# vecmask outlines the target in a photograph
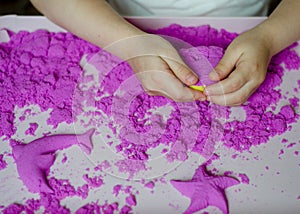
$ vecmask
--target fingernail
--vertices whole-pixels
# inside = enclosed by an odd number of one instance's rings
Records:
[[[192,74],[190,74],[186,76],[186,81],[190,83],[191,84],[195,83],[197,80],[197,78]]]

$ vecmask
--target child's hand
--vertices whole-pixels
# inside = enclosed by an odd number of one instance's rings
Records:
[[[243,104],[249,97],[261,84],[264,80],[267,72],[267,67],[272,56],[271,52],[270,43],[264,35],[254,28],[251,30],[244,33],[239,36],[230,44],[221,60],[213,72],[208,75],[212,80],[216,81],[221,80],[218,83],[208,86],[205,91],[208,100],[220,105],[225,105],[234,106]]]
[[[154,35],[145,34],[145,35],[130,38],[123,41],[123,44],[116,45],[120,51],[116,54],[116,50],[109,50],[127,61],[131,66],[137,77],[141,82],[144,89],[149,95],[161,95],[172,99],[176,101],[185,101],[200,100],[204,101],[206,98],[202,92],[191,89],[186,86],[197,83],[198,79],[196,75],[186,66],[173,46],[167,41],[161,37]],[[122,56],[125,52],[127,56]]]

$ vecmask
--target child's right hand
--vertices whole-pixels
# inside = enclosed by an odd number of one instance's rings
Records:
[[[242,105],[254,92],[262,83],[264,81],[267,71],[267,67],[273,54],[271,50],[270,39],[266,36],[264,32],[257,28],[255,28],[245,32],[236,38],[228,47],[223,57],[213,72],[210,73],[211,79],[219,83],[208,86],[205,90],[210,101],[219,105],[236,106]]]
[[[198,79],[197,77],[182,60],[174,47],[166,40],[159,36],[148,34],[132,37],[115,43],[115,48],[109,51],[115,54],[128,62],[131,66],[137,77],[141,82],[146,93],[150,95],[161,95],[172,99],[173,100],[182,102],[196,100],[200,100],[204,101],[206,98],[202,92],[191,89],[187,86],[197,83]]]

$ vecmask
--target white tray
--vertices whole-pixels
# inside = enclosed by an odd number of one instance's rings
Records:
[[[300,194],[300,177],[299,156],[294,156],[294,151],[300,149],[299,138],[300,122],[293,125],[292,131],[284,133],[283,135],[272,138],[267,144],[251,148],[251,153],[247,152],[237,154],[236,160],[230,157],[236,152],[223,147],[219,148],[220,159],[213,162],[213,166],[221,173],[229,170],[238,173],[246,173],[250,179],[250,184],[241,184],[228,189],[227,194],[231,213],[298,213],[300,209],[300,202],[297,198]],[[63,203],[75,210],[82,205],[90,201],[99,198],[100,203],[106,199],[112,202],[123,199],[115,198],[111,191],[114,184],[121,183],[125,185],[131,185],[141,192],[137,195],[138,205],[134,209],[134,213],[180,213],[185,210],[189,203],[188,199],[180,195],[176,190],[161,183],[158,183],[155,188],[154,194],[151,194],[149,190],[144,190],[141,184],[133,182],[121,180],[110,177],[105,177],[105,187],[98,188],[98,191],[91,192],[91,196],[84,200],[77,198],[66,200]],[[235,32],[241,32],[254,26],[264,20],[264,18],[148,18],[126,17],[129,21],[144,29],[165,27],[172,23],[176,23],[187,26],[192,26],[205,24],[209,24],[213,27],[220,29],[221,28]],[[23,197],[36,197],[36,195],[29,193],[25,188],[21,191],[23,185],[18,179],[15,167],[10,167],[10,169],[0,171],[0,205],[6,205],[18,201],[22,201]],[[29,17],[5,16],[0,18],[0,28],[7,28],[14,31],[24,30],[31,31],[38,29],[45,29],[56,32],[64,30],[43,17]],[[282,87],[283,93],[290,90],[290,96],[295,94],[291,87],[296,84],[296,80],[300,79],[299,71],[293,71],[285,75]],[[291,141],[293,140],[298,143],[294,148],[286,149],[281,142],[281,138],[286,138]],[[76,156],[76,147],[63,152],[71,156],[75,160],[83,157]],[[6,151],[10,151],[7,141],[2,138],[0,153]],[[175,171],[173,175],[189,178],[194,172],[186,168],[184,177]],[[63,168],[58,176],[62,178],[68,177],[69,169]],[[67,125],[60,125],[57,131],[62,130],[70,131]],[[286,153],[281,156],[281,160],[278,159],[278,152],[284,148]],[[60,152],[57,157],[57,162],[60,162],[63,156]],[[74,184],[79,182],[74,178],[69,178]],[[177,210],[168,203],[178,206]],[[83,169],[87,166],[75,166]],[[79,168],[71,173],[79,172]],[[264,169],[269,165],[269,170]],[[11,163],[11,159],[7,161]]]

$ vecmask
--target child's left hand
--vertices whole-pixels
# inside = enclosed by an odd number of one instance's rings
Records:
[[[261,85],[265,78],[268,65],[272,56],[270,39],[256,28],[255,28],[240,35],[230,44],[221,60],[213,72],[208,75],[212,80],[220,82],[206,87],[205,92],[209,101],[221,105],[235,106],[243,104],[257,88]]]

